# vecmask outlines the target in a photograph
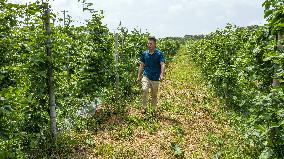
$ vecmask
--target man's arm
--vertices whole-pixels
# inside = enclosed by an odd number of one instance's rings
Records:
[[[142,73],[144,69],[144,63],[140,62],[139,69],[138,70],[138,74],[137,81],[140,81],[142,77]]]
[[[158,80],[162,81],[164,77],[165,67],[165,63],[163,62],[159,63],[161,64],[161,70],[160,79]]]

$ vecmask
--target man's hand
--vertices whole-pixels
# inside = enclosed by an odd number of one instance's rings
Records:
[[[139,82],[141,81],[141,76],[139,76],[139,78],[138,76],[136,81]]]
[[[163,62],[159,63],[161,64],[161,71],[159,81],[163,81],[164,77],[165,67],[165,63]]]
[[[144,67],[144,63],[141,62],[138,69],[138,73],[137,80],[135,81],[140,82],[142,78],[142,74]]]
[[[163,81],[164,77],[161,73],[159,80],[160,82]]]

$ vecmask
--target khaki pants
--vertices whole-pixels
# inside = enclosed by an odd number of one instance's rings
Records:
[[[156,109],[157,103],[157,97],[159,85],[160,82],[158,81],[153,81],[148,79],[147,77],[143,76],[142,81],[142,87],[143,93],[142,97],[143,103],[143,108],[145,109],[147,108],[148,98],[148,93],[150,88],[151,90],[151,99],[152,97],[151,103],[154,108],[155,109]]]

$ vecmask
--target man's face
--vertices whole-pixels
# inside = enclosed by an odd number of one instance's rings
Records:
[[[147,45],[149,50],[154,50],[156,46],[155,42],[152,40],[148,40],[148,41]]]

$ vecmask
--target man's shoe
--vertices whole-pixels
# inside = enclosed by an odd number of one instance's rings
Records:
[[[146,113],[146,109],[142,109],[141,113],[144,114]]]

